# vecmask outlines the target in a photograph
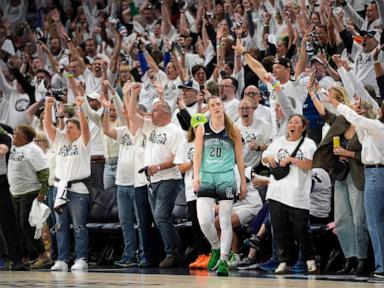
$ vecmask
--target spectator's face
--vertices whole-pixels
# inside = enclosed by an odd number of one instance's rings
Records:
[[[252,121],[253,117],[254,109],[252,102],[250,101],[246,98],[244,98],[240,103],[238,108],[238,112],[241,119],[247,121]]]
[[[328,43],[328,37],[326,29],[322,27],[318,27],[316,33],[317,31],[317,37],[320,43],[325,45],[326,44]]]
[[[223,4],[219,3],[218,2],[215,6],[215,15],[220,16],[218,17],[223,17],[224,13],[224,8]]]
[[[154,21],[155,17],[154,11],[151,9],[145,9],[143,13],[144,18],[146,22],[146,23],[150,24]]]
[[[119,71],[120,75],[120,80],[124,82],[126,82],[130,77],[130,72],[129,68],[125,67],[121,67]]]
[[[239,3],[235,5],[234,12],[239,14],[242,15],[243,15],[244,11],[244,10],[241,4]]]
[[[320,21],[319,15],[316,13],[312,13],[311,16],[310,20],[312,24],[315,24],[313,25],[317,26],[321,24]]]
[[[251,85],[246,88],[245,88],[244,92],[244,96],[249,97],[254,100],[255,107],[253,108],[257,108],[259,101],[260,103],[261,98],[260,91],[256,86],[252,85]]]
[[[71,61],[69,65],[69,72],[73,74],[76,78],[78,76],[80,72],[79,71],[79,66],[77,62],[78,61]]]
[[[164,108],[164,104],[163,104],[159,102],[155,104],[154,103],[153,107],[151,115],[152,115],[152,121],[155,126],[160,125],[163,121],[167,114]]]
[[[224,101],[233,97],[235,92],[235,87],[232,82],[231,79],[225,79],[221,81],[219,88],[219,92],[222,100]]]
[[[288,136],[294,139],[297,139],[301,137],[306,127],[301,117],[299,116],[294,116],[290,118],[288,122]]]
[[[45,79],[46,77],[45,73],[41,72],[38,72],[36,75],[36,79],[37,83],[39,83]]]
[[[121,3],[121,10],[123,11],[129,8],[130,6],[130,2],[132,1],[123,0]]]
[[[314,61],[312,65],[316,70],[316,75],[315,75],[317,80],[319,80],[325,76],[325,70],[326,70],[323,64],[319,63],[318,61]]]
[[[186,105],[188,106],[193,104],[196,103],[197,99],[197,91],[193,89],[189,89],[183,88],[182,91],[182,97]]]
[[[52,38],[50,42],[50,49],[53,55],[58,55],[60,53],[61,49],[61,44],[59,39],[57,38]]]
[[[365,53],[369,53],[373,51],[376,47],[378,44],[374,37],[368,34],[364,36],[362,44],[363,48],[363,52]]]
[[[224,20],[220,22],[218,26],[218,30],[220,27],[224,27],[222,28],[223,30],[223,37],[227,37],[229,33],[229,29],[226,21]]]
[[[29,41],[25,43],[24,52],[28,54],[32,55],[34,50],[34,46],[33,46],[32,42]]]
[[[173,80],[177,78],[177,72],[175,68],[174,63],[170,62],[171,63],[168,63],[166,70],[166,72],[168,79]]]
[[[288,50],[285,45],[284,41],[278,41],[277,46],[277,56],[279,57],[283,57],[287,54],[287,50]]]
[[[284,116],[283,112],[281,108],[281,106],[278,102],[277,104],[276,102],[275,109],[276,120],[280,120],[284,118]]]
[[[79,21],[81,25],[86,24],[87,24],[87,20],[85,14],[83,13],[81,13],[79,19]]]
[[[275,80],[284,81],[287,79],[289,79],[290,73],[289,68],[286,67],[280,64],[274,64],[273,67],[273,76],[277,79]]]
[[[34,58],[32,62],[32,71],[35,71],[39,69],[43,68],[43,66],[41,60],[37,58]]]
[[[156,78],[156,74],[153,69],[149,69],[148,71],[148,75],[151,81],[154,81]]]
[[[85,43],[85,51],[87,55],[91,55],[95,54],[96,50],[95,44],[93,40],[87,40]]]
[[[162,36],[161,35],[161,26],[160,24],[156,24],[153,29],[153,32],[156,37]]]
[[[378,12],[376,4],[369,4],[367,8],[366,15],[367,20],[370,22],[375,20],[379,18]]]
[[[114,104],[111,104],[110,111],[110,121],[115,122],[117,118],[117,115],[116,110]]]
[[[206,75],[204,69],[200,68],[195,74],[194,76],[194,80],[198,82],[200,86],[201,85],[205,85],[204,84],[206,80]]]
[[[95,76],[100,77],[101,77],[102,71],[102,60],[100,59],[95,59],[92,65],[93,73],[94,71]]]
[[[66,131],[67,139],[72,142],[79,138],[81,134],[81,132],[79,128],[74,123],[70,122],[68,122],[66,126]]]
[[[228,76],[232,75],[233,71],[231,67],[231,66],[226,63],[225,65],[224,63],[224,68],[227,76],[228,74]]]
[[[13,146],[14,144],[17,148],[18,147],[22,146],[28,143],[27,139],[23,131],[17,128],[16,128],[13,135]]]
[[[91,108],[96,111],[100,109],[100,104],[98,100],[94,99],[92,99],[88,97],[88,101]]]

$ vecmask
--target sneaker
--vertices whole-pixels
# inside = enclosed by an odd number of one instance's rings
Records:
[[[189,268],[192,269],[199,269],[200,267],[200,262],[204,261],[206,257],[206,255],[202,254],[200,255],[199,255],[197,259],[193,262],[189,264]]]
[[[28,269],[28,267],[27,267],[22,263],[20,261],[16,262],[9,261],[4,268],[5,269],[11,271],[27,271]]]
[[[375,278],[384,279],[384,272],[374,272],[374,274],[373,274]]]
[[[159,268],[170,268],[179,267],[180,265],[180,261],[179,257],[172,255],[168,256],[166,256],[166,258],[159,264]]]
[[[245,257],[245,258],[241,260],[237,263],[236,268],[240,270],[255,269],[260,265],[256,262],[256,258],[251,258]]]
[[[286,262],[281,262],[278,266],[276,270],[275,269],[275,274],[280,275],[287,274],[289,272],[289,268]]]
[[[228,264],[226,260],[220,259],[222,260],[218,261],[217,270],[216,272],[217,276],[229,276],[229,268]]]
[[[144,255],[142,255],[139,257],[139,261],[138,266],[140,268],[146,268],[150,267],[150,263],[149,263]]]
[[[68,264],[64,261],[58,261],[60,260],[56,261],[54,265],[51,267],[51,271],[60,271],[67,272],[68,270]]]
[[[264,271],[273,271],[277,268],[279,264],[278,260],[274,257],[272,257],[266,262],[259,265],[259,268]]]
[[[207,270],[208,263],[210,258],[209,255],[203,255],[203,259],[199,264],[197,267],[197,269],[202,269]]]
[[[309,260],[306,262],[308,274],[312,274],[317,272],[317,268],[315,260]]]
[[[86,261],[82,258],[78,259],[75,259],[75,263],[71,266],[71,271],[84,271],[88,269],[88,265]]]
[[[290,272],[293,273],[297,273],[302,274],[300,273],[305,273],[307,272],[307,268],[306,263],[302,261],[298,261],[297,263],[290,267]]]
[[[212,271],[216,269],[217,268],[220,256],[220,249],[212,249],[211,256],[210,254],[210,259],[209,259],[207,267],[208,271]]]
[[[135,261],[133,261],[121,259],[122,260],[116,261],[114,263],[115,266],[124,267],[126,268],[129,267],[137,266],[137,262]]]
[[[238,263],[239,263],[241,259],[240,260],[240,255],[236,253],[232,253],[231,251],[228,263],[229,268],[231,269],[235,268]]]
[[[39,258],[35,261],[34,262],[30,267],[32,269],[40,269],[44,268],[53,264],[53,262],[50,257],[46,257],[44,258]]]

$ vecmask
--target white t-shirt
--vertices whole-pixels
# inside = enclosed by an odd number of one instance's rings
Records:
[[[135,175],[134,157],[132,157],[135,153],[133,136],[131,134],[128,127],[124,126],[116,128],[117,136],[117,140],[119,143],[119,151],[117,168],[116,175],[116,185],[127,186],[134,186],[134,173]]]
[[[163,85],[164,89],[164,98],[167,102],[171,108],[173,114],[177,107],[177,100],[181,91],[177,87],[183,84],[179,76],[176,79],[172,80],[167,79],[165,82],[161,83]]]
[[[12,146],[10,153],[8,165],[8,180],[10,187],[10,191],[13,196],[23,195],[29,192],[38,191],[41,187],[41,186],[36,173],[44,169],[48,168],[47,160],[42,149],[34,143],[31,142],[27,144],[20,147]]]
[[[183,164],[189,162],[193,160],[194,152],[195,151],[194,142],[189,142],[185,139],[180,145],[177,151],[174,161],[175,164]],[[196,194],[194,193],[192,184],[193,180],[193,168],[192,168],[185,172],[184,178],[185,190],[186,201],[189,202],[197,199]]]
[[[57,131],[56,130],[56,134],[54,144],[57,149],[55,176],[60,180],[65,180],[70,181],[83,179],[89,177],[91,173],[90,166],[91,144],[91,140],[86,146],[81,136],[73,142],[69,142],[66,136],[63,132]],[[70,189],[67,190],[84,194],[88,194],[89,192],[85,184],[81,182],[77,183],[74,183]]]
[[[311,176],[311,171],[301,169],[291,163],[289,173],[286,177],[276,181],[271,174],[266,199],[271,199],[282,203],[291,207],[309,210],[310,206]],[[301,141],[288,141],[284,135],[274,140],[269,146],[265,152],[264,150],[262,157],[273,156],[277,162],[291,155],[299,143]],[[317,148],[315,142],[307,137],[303,143],[297,153],[295,158],[303,160],[302,159],[312,160],[314,152]],[[267,165],[267,162],[262,164]]]
[[[270,107],[265,106],[261,104],[260,103],[256,109],[255,108],[254,114],[254,118],[258,119],[263,120],[271,124],[272,124],[272,112]]]
[[[96,77],[92,71],[87,68],[87,69],[84,70],[83,75],[85,82],[85,93],[88,95],[92,93],[97,93],[100,91],[101,87],[102,77]],[[107,77],[111,84],[112,82],[113,84],[113,76],[109,69],[108,69],[107,73]]]
[[[227,114],[234,124],[239,118],[238,109],[239,103],[240,103],[238,99],[234,98],[234,99],[227,101],[223,101],[225,113]]]
[[[243,150],[245,166],[248,167],[252,167],[256,166],[260,163],[261,159],[261,151],[251,150],[249,146],[250,142],[256,142],[256,144],[260,145],[269,143],[271,138],[272,125],[265,121],[258,119],[254,119],[250,126],[247,127],[243,125],[240,118],[235,124],[240,130],[241,136],[243,140]]]
[[[354,71],[358,79],[365,85],[371,85],[375,90],[377,96],[379,96],[379,88],[376,80],[376,76],[374,68],[373,59],[371,53],[364,53],[362,47],[354,42],[353,43],[351,54],[352,59],[354,59]],[[381,51],[378,58],[380,63],[384,63],[384,55],[383,51]]]
[[[145,166],[153,165],[157,165],[164,162],[172,160],[175,155],[180,144],[184,138],[184,132],[172,123],[159,127],[153,125],[151,120],[145,119],[142,131],[147,137],[145,153]],[[176,166],[165,170],[162,170],[155,174],[151,179],[152,183],[158,182],[162,180],[181,179],[181,174]]]

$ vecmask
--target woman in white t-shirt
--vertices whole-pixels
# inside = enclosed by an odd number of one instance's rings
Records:
[[[87,120],[82,109],[79,109],[79,120],[71,118],[66,121],[66,128],[64,133],[60,131],[52,124],[52,107],[56,101],[53,97],[46,98],[44,127],[50,140],[56,148],[57,153],[56,160],[54,197],[56,197],[56,201],[63,200],[66,195],[67,202],[64,206],[60,207],[60,211],[55,210],[57,226],[56,231],[58,251],[58,257],[56,263],[51,269],[53,271],[67,271],[69,258],[70,246],[70,223],[73,223],[75,239],[75,250],[76,258],[75,263],[70,270],[85,270],[89,267],[86,261],[88,257],[88,231],[86,227],[89,201],[89,196],[90,158],[90,133]],[[76,97],[76,106],[80,108],[84,100],[80,97]]]
[[[317,270],[314,257],[312,238],[308,227],[309,221],[312,158],[316,148],[316,144],[310,139],[306,137],[307,122],[302,115],[294,114],[288,120],[288,135],[276,138],[263,153],[262,158],[262,163],[272,168],[278,165],[284,167],[289,165],[290,169],[288,175],[278,180],[271,176],[266,197],[269,201],[270,216],[274,240],[276,241],[278,257],[280,262],[279,266],[275,271],[276,274],[285,274],[289,272],[288,264],[289,256],[289,246],[287,241],[290,231],[294,231],[299,243],[307,259],[307,265],[308,273],[313,273]],[[291,156],[296,147],[301,144],[295,156]]]

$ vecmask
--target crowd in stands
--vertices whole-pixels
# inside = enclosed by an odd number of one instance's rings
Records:
[[[147,267],[172,268],[188,264],[190,269],[207,269],[228,277],[230,269],[261,269],[279,274],[319,272],[320,267],[310,225],[327,225],[337,237],[345,262],[336,273],[343,275],[370,275],[384,279],[384,92],[384,2],[380,0],[37,0],[6,0],[0,8],[0,251],[3,269],[16,270],[49,268],[53,271],[88,270],[89,257],[88,212],[93,191],[115,189],[124,247],[122,257],[113,264],[120,267]],[[197,259],[185,264],[183,243],[171,215],[179,193],[185,193]],[[42,233],[31,225],[31,209],[44,203],[51,209]],[[268,237],[273,244],[268,258],[260,257]],[[245,253],[241,227],[251,229]],[[74,247],[75,261],[71,261],[71,247]]]

